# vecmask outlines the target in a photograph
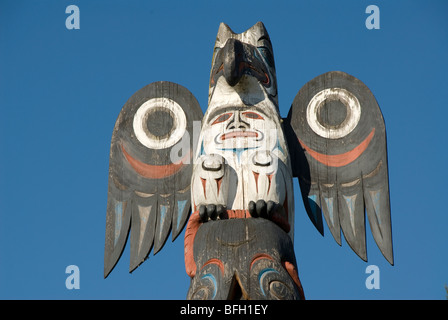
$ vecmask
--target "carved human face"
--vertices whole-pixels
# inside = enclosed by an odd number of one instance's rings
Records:
[[[209,114],[206,122],[203,127],[201,141],[201,154],[219,154],[228,159],[235,158],[237,162],[241,159],[241,155],[263,150],[273,151],[284,145],[283,136],[279,130],[280,126],[277,116],[267,113],[265,108],[261,105],[251,106],[232,106],[221,108]]]
[[[213,134],[213,142],[216,148],[224,150],[224,149],[243,148],[259,148],[262,144],[266,142],[264,130],[266,125],[270,126],[268,118],[268,123],[266,123],[265,115],[258,110],[254,109],[249,110],[239,109],[230,109],[225,112],[217,116],[212,120],[210,132]]]

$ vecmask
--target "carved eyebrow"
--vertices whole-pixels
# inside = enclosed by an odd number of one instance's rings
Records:
[[[220,108],[212,112],[209,116],[207,120],[207,121],[211,121],[213,119],[217,116],[221,114],[228,113],[230,111],[234,111],[238,109],[239,108],[233,107],[227,107],[223,108]],[[211,120],[208,120],[209,119]]]
[[[271,42],[269,36],[268,35],[264,35],[260,37],[257,41],[260,41],[265,40],[269,41],[269,44]]]
[[[258,46],[267,46],[272,52],[272,44],[268,35],[263,35],[257,40]],[[261,41],[261,45],[260,43]]]
[[[257,112],[265,116],[266,116],[266,114],[260,107],[254,106],[246,107],[228,106],[230,107],[224,107],[214,111],[207,117],[207,122],[211,121],[213,119],[218,115],[226,113],[230,111],[252,111]]]

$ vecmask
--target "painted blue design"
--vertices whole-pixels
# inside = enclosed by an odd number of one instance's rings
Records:
[[[280,273],[276,270],[272,268],[265,268],[259,273],[258,278],[259,284],[263,295],[266,296],[266,294],[263,288],[263,284],[262,284],[264,279],[267,275],[271,273],[275,273],[279,274]]]
[[[263,61],[261,57],[261,55],[260,57],[258,53],[259,51],[258,47],[257,49],[256,47],[253,51],[253,54],[255,58],[261,61]]]
[[[164,222],[167,210],[167,206],[161,205],[160,204],[160,208],[161,224],[165,223]]]
[[[169,207],[168,206],[160,205],[159,216],[160,219],[159,230],[160,231],[158,237],[159,237],[159,241],[162,234],[163,226],[165,225],[166,215],[167,211]]]
[[[199,156],[206,155],[204,147],[204,145],[203,140],[201,143],[200,152]]]
[[[355,221],[354,223],[355,216],[354,218],[355,210],[355,203],[357,196],[357,195],[350,196],[346,196],[344,195],[343,197],[345,200],[347,204],[349,210],[350,218],[351,225],[354,233],[356,232],[355,227]]]
[[[316,200],[317,200],[317,195],[309,195],[308,198],[308,202],[310,206],[311,211],[315,221],[317,221],[317,212],[318,208]]]
[[[178,200],[177,203],[178,208],[177,219],[177,227],[176,227],[178,230],[181,220],[182,216],[182,212],[183,212],[187,203],[187,200]]]
[[[260,148],[259,147],[258,145],[257,147],[253,147],[237,148],[219,148],[219,150],[224,151],[230,151],[236,154],[237,155],[238,163],[240,163],[240,159],[242,152],[249,150],[256,149]]]
[[[333,198],[324,198],[325,202],[327,206],[330,219],[332,224],[334,225],[334,219],[333,208],[334,210]]]
[[[121,232],[122,225],[123,211],[123,202],[117,202],[115,205],[115,228],[114,243],[114,247],[116,244],[118,239]]]
[[[353,214],[355,209],[355,205],[356,195],[354,196],[345,196],[345,195],[343,196],[346,202],[351,215]]]
[[[274,147],[272,151],[275,151],[273,150],[277,149],[282,153],[285,155],[285,153],[282,147],[281,147],[279,139],[277,137],[277,142],[275,147]]]
[[[216,279],[212,274],[208,273],[201,277],[201,279],[206,279],[212,282],[214,288],[213,290],[213,294],[212,298],[213,300],[216,296],[217,290],[217,284]]]

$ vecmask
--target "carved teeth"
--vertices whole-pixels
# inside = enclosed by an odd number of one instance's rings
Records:
[[[234,131],[232,132],[223,134],[221,137],[221,140],[243,137],[253,137],[257,138],[258,137],[258,133],[257,132],[249,131]]]

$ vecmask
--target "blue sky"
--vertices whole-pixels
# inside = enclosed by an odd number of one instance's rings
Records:
[[[208,83],[214,41],[220,22],[226,22],[235,32],[241,32],[262,20],[273,42],[276,65],[281,115],[285,117],[297,92],[307,81],[327,71],[338,70],[351,74],[363,81],[375,95],[385,119],[387,132],[395,266],[390,266],[382,256],[368,229],[367,243],[368,263],[359,259],[344,240],[340,248],[326,227],[323,238],[307,218],[295,181],[296,206],[295,249],[301,281],[308,299],[445,299],[444,285],[448,283],[448,213],[445,204],[448,155],[446,133],[448,69],[448,3],[444,1],[322,1],[239,1],[74,1],[6,1],[0,7],[0,299],[185,299],[190,279],[185,273],[183,251],[183,233],[173,244],[169,240],[161,252],[151,258],[129,275],[129,244],[115,269],[107,279],[103,279],[103,262],[110,139],[115,121],[123,105],[134,92],[151,82],[165,80],[182,84],[194,94],[205,112],[207,105]],[[372,3],[380,8],[380,30],[367,30],[365,8]],[[76,4],[80,11],[80,30],[67,30],[65,7]],[[365,268],[374,264],[380,269],[380,289],[367,290]],[[80,289],[68,290],[65,285],[68,265],[77,265],[80,271]]]

